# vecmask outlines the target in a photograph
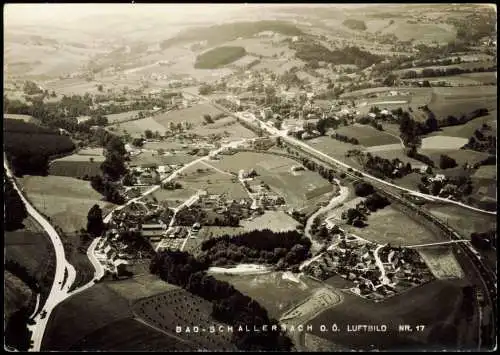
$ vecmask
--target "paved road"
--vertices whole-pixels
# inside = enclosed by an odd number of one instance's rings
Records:
[[[359,172],[364,177],[377,182],[412,194],[413,195],[428,199],[428,200],[439,201],[457,205],[471,210],[492,215],[496,215],[496,211],[489,211],[470,206],[461,202],[422,193],[421,192],[409,189],[393,184],[366,173],[358,170],[343,162],[331,157],[324,153],[295,138],[288,136],[286,131],[279,130],[267,123],[259,120],[252,113],[246,112],[242,112],[234,113],[212,101],[202,96],[189,93],[188,94],[199,98],[206,101],[215,107],[252,125],[256,125],[274,135],[278,135],[285,141],[292,145],[299,146],[308,152],[313,153],[316,157],[320,157],[346,169],[352,169],[352,171]]]
[[[32,331],[33,351],[39,351],[47,323],[54,308],[67,297],[69,288],[70,288],[76,276],[76,272],[73,266],[67,261],[61,239],[54,227],[37,211],[25,197],[22,192],[18,187],[11,171],[7,163],[7,160],[4,153],[4,167],[10,180],[26,207],[28,214],[34,218],[42,227],[50,238],[55,250],[56,263],[56,267],[54,279],[49,295],[42,309],[47,314],[43,319],[40,312],[33,318],[34,324],[27,327]],[[68,274],[65,281],[65,270]]]

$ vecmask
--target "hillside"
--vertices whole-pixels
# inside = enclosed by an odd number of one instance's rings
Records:
[[[360,20],[352,19],[348,19],[343,22],[343,24],[344,26],[350,29],[354,30],[358,30],[363,31],[367,29],[365,22]]]
[[[197,69],[215,69],[234,62],[247,54],[243,47],[221,46],[210,50],[197,56],[194,66]]]
[[[278,21],[265,20],[253,22],[242,22],[230,23],[206,27],[199,27],[187,30],[182,32],[176,36],[160,43],[161,50],[164,50],[176,44],[194,41],[207,41],[208,45],[216,45],[239,38],[239,37],[246,38],[250,37],[260,32],[269,31],[273,31],[284,35],[293,36],[303,35],[303,32],[294,25],[285,21]]]

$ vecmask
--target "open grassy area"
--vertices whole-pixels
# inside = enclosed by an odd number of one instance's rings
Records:
[[[345,153],[350,150],[357,149],[363,149],[358,145],[353,145],[349,143],[345,143],[334,139],[329,137],[324,136],[308,140],[306,143],[312,147],[319,150],[328,155],[334,158],[341,159],[345,159]]]
[[[466,149],[456,149],[451,148],[447,149],[421,149],[420,152],[425,155],[426,155],[432,159],[436,165],[436,167],[439,167],[440,155],[446,155],[456,160],[457,164],[461,166],[465,163],[474,164],[487,158],[489,154],[488,153],[480,152],[475,151]],[[447,169],[443,171],[446,172],[451,169]]]
[[[179,110],[174,110],[155,116],[154,119],[158,124],[164,127],[164,130],[169,128],[169,124],[172,123],[176,124],[184,122],[189,122],[193,124],[193,126],[201,126],[202,122],[204,122],[203,115],[208,114],[212,116],[221,113],[221,111],[213,107],[212,105],[204,103],[205,104],[196,104],[188,108],[183,109]]]
[[[320,177],[317,173],[309,171],[303,171],[299,174],[293,175],[290,169],[294,166],[301,165],[293,159],[263,153],[251,152],[241,152],[233,155],[224,156],[221,160],[211,163],[220,169],[236,173],[243,169],[247,171],[254,167],[258,175],[254,180],[257,182],[262,181],[270,186],[271,190],[276,192],[283,196],[288,206],[294,208],[303,208],[309,205],[313,199],[332,191],[332,185],[326,180]]]
[[[197,190],[183,185],[183,188],[174,190],[159,189],[154,192],[151,196],[155,197],[159,201],[168,201],[168,206],[174,208],[178,206],[195,194],[196,194]]]
[[[350,294],[345,293],[342,307],[334,307],[322,313],[309,323],[313,326],[312,334],[349,348],[359,350],[364,349],[391,350],[427,349],[434,347],[458,346],[455,325],[463,315],[460,310],[461,297],[461,289],[450,282],[437,280],[413,289],[407,292],[390,298],[383,302],[378,303]],[[348,325],[362,324],[387,325],[387,332],[359,332],[355,333],[346,331]],[[322,333],[319,325],[326,325],[328,329],[334,322],[341,330],[337,332],[328,331]],[[402,324],[408,324],[412,326],[414,332],[398,332],[398,326]],[[424,325],[424,331],[415,331],[415,325]]]
[[[497,109],[496,86],[475,86],[473,91],[468,87],[433,87],[433,98],[428,106],[438,118],[443,118],[452,115],[458,117],[465,115],[479,108],[485,108],[491,111]]]
[[[480,117],[474,119],[462,125],[453,126],[447,127],[442,128],[440,131],[431,133],[430,136],[445,136],[460,137],[468,139],[474,135],[475,130],[481,127],[483,123],[492,124],[494,121],[496,124],[497,110],[493,110],[487,115]]]
[[[497,167],[493,165],[489,165],[487,166],[482,166],[478,169],[476,171],[473,176],[474,178],[479,179],[488,179],[495,180],[496,182],[497,172]]]
[[[254,230],[271,229],[270,230],[278,232],[282,231],[295,230],[299,223],[289,215],[282,211],[267,211],[262,215],[257,217],[251,220],[245,220],[240,223],[245,229],[249,231]]]
[[[26,176],[20,180],[25,192],[30,200],[39,211],[50,217],[52,222],[59,227],[66,233],[72,233],[76,230],[86,227],[88,210],[95,204],[98,204],[106,211],[116,206],[108,202],[102,201],[102,196],[91,187],[89,182],[68,177],[54,176]]]
[[[106,115],[108,122],[113,123],[117,123],[129,120],[136,118],[140,110],[133,110],[135,111],[121,112],[123,113],[110,114]]]
[[[419,244],[429,242],[434,242],[438,240],[433,233],[406,214],[398,210],[396,206],[391,205],[370,214],[367,218],[367,227],[359,228],[348,225],[344,221],[340,219],[340,211],[334,215],[333,221],[342,225],[347,231],[366,239],[380,244],[391,243],[391,245],[399,245],[403,246]],[[348,208],[347,203],[342,209]],[[356,200],[351,204],[355,205]]]
[[[370,126],[361,125],[355,124],[355,125],[343,127],[337,130],[338,133],[346,136],[351,137],[358,139],[360,144],[367,147],[374,146],[390,144],[396,144],[401,143],[399,139],[393,136],[382,131],[379,131]]]
[[[285,312],[301,302],[311,295],[316,289],[320,287],[319,283],[309,279],[300,280],[300,284],[283,277],[283,272],[271,272],[271,273],[256,275],[233,275],[213,274],[218,279],[231,283],[237,290],[250,297],[266,308],[270,316],[277,319]]]
[[[100,168],[101,163],[104,161],[104,157],[92,157],[77,155],[73,156],[70,156],[65,159],[64,158],[56,160],[51,163],[49,167],[49,174],[56,176],[62,176],[66,177],[75,178],[87,176],[92,177],[90,176],[102,175],[102,172]],[[90,161],[91,158],[95,161]]]
[[[448,246],[438,246],[436,247],[428,247],[417,249],[420,255],[436,278],[441,279],[459,279],[464,277],[464,273],[460,265],[454,256],[452,247]]]
[[[183,172],[182,175],[178,180],[183,186],[196,191],[200,189],[207,191],[208,194],[221,194],[225,193],[228,197],[234,199],[247,198],[248,194],[237,178],[228,174],[224,174],[209,167],[203,164],[198,163]],[[201,169],[204,171],[197,171],[197,169]]]
[[[161,155],[161,156],[154,152],[149,151],[145,151],[138,155],[132,157],[130,163],[132,165],[137,165],[148,164],[153,163],[159,165],[175,165],[186,164],[200,157],[180,152],[181,153],[172,153],[165,155]]]
[[[192,130],[190,132],[203,136],[215,134],[219,134],[230,139],[232,138],[234,139],[251,138],[255,137],[255,133],[247,128],[244,127],[240,124],[235,119],[231,117],[222,118],[214,123],[210,124],[197,126]]]
[[[426,208],[436,217],[446,222],[462,236],[469,239],[471,233],[476,232],[485,232],[492,229],[496,229],[496,216],[468,210],[459,206],[440,204],[434,203],[426,204]]]
[[[49,237],[38,223],[32,217],[27,217],[23,222],[25,228],[14,231],[4,231],[4,257],[6,261],[12,261],[16,262],[27,269],[28,273],[35,278],[42,288],[41,299],[44,302],[50,291],[55,271],[55,259],[54,250]],[[12,311],[15,306],[20,304],[25,296],[29,297],[24,282],[13,275],[9,279],[5,273],[6,278],[5,300],[6,313]]]
[[[212,303],[198,296],[192,294],[182,289],[178,288],[168,292],[145,298],[135,302],[132,309],[135,314],[148,324],[161,330],[169,334],[174,334],[178,337],[191,344],[197,349],[205,349],[234,350],[235,346],[231,342],[231,333],[226,332],[222,333],[216,332],[217,333],[202,332],[198,333],[188,332],[176,333],[176,326],[187,327],[198,326],[202,329],[207,329],[211,326],[221,324],[214,321],[210,315],[212,312]]]
[[[150,130],[154,132],[158,131],[160,134],[164,134],[164,133],[167,128],[163,125],[159,123],[155,120],[157,118],[148,117],[146,118],[121,123],[117,123],[109,127],[115,127],[116,131],[120,133],[125,131],[133,137],[139,137],[144,134],[145,130]]]

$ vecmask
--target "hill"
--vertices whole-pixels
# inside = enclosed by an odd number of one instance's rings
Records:
[[[269,31],[273,31],[284,35],[293,36],[303,35],[303,32],[294,25],[285,21],[281,21],[263,20],[264,21],[246,22],[238,22],[205,27],[199,27],[183,31],[176,36],[160,43],[161,50],[164,50],[176,44],[194,41],[207,41],[208,45],[215,45],[236,39],[240,37],[247,38],[252,36],[260,32]]]
[[[197,56],[194,66],[197,69],[215,69],[234,62],[247,54],[243,47],[229,46],[222,46],[210,50]]]

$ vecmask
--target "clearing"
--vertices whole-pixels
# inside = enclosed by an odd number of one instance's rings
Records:
[[[356,124],[349,126],[343,127],[335,131],[340,134],[358,139],[359,143],[364,146],[367,147],[400,143],[400,140],[396,137],[382,131],[379,131],[374,128],[370,126]]]
[[[248,231],[256,230],[269,229],[275,232],[282,232],[296,229],[296,227],[300,225],[297,221],[283,211],[266,211],[264,214],[254,218],[251,220],[244,220],[239,223]]]
[[[422,139],[422,147],[420,147],[424,150],[428,149],[432,149],[441,150],[439,149],[448,150],[455,150],[459,149],[467,143],[468,139],[464,138],[444,136],[443,134],[438,136],[427,137]]]
[[[454,256],[452,247],[448,246],[438,246],[434,247],[428,247],[417,249],[420,255],[431,271],[434,276],[438,279],[460,279],[464,277],[464,273],[460,265]]]
[[[40,212],[50,217],[52,222],[61,228],[65,233],[71,233],[82,228],[86,228],[88,210],[95,204],[98,204],[105,212],[115,207],[114,204],[101,200],[102,196],[90,186],[90,182],[67,177],[55,176],[25,176],[20,180],[25,191],[29,199]]]

